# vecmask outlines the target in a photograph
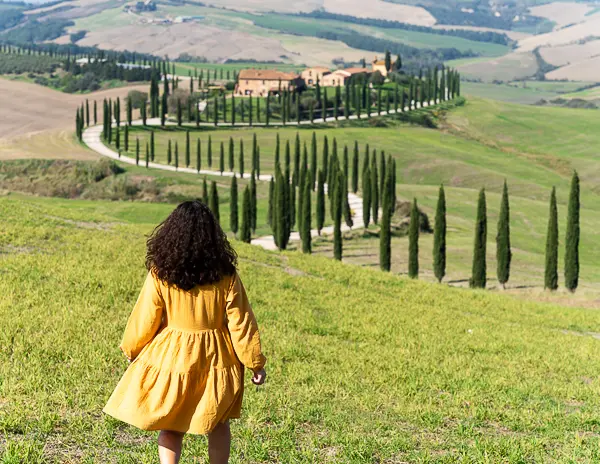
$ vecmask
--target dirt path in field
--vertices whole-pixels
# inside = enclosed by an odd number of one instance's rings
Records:
[[[139,85],[101,91],[85,95],[71,95],[33,84],[5,79],[0,79],[0,100],[3,105],[0,114],[0,160],[27,158],[43,158],[88,159],[98,157],[94,153],[81,146],[75,139],[73,135],[74,121],[76,108],[87,98],[91,102],[97,99],[101,112],[102,99],[107,98],[125,97],[130,90],[148,91],[148,85]]]
[[[85,144],[90,148],[99,154],[126,163],[136,165],[136,159],[121,155],[105,145],[101,140],[102,126],[98,125],[87,129],[84,133],[83,139]],[[219,175],[227,177],[231,177],[238,174],[233,172],[227,171],[220,173],[218,171],[206,170],[197,171],[196,169],[180,167],[176,169],[174,166],[148,162],[148,168],[157,169],[203,175]],[[349,191],[348,198],[350,208],[353,213],[353,221],[358,225],[354,228],[360,228],[360,221],[362,220],[363,210],[362,199]],[[268,250],[277,250],[275,243],[274,237],[272,235],[254,238],[251,243]],[[325,235],[332,235],[334,231],[333,225],[322,229],[321,233]],[[269,182],[271,179],[271,174],[263,174],[258,177],[259,181]],[[298,232],[291,232],[290,241],[299,241],[300,237]],[[151,119],[147,121],[148,125],[159,125],[161,120],[155,119]],[[316,237],[319,235],[317,230],[311,230],[311,236]],[[342,226],[342,231],[351,230],[345,223]],[[134,121],[134,125],[141,125],[141,121]],[[146,161],[141,161],[140,164],[144,165]]]
[[[102,142],[102,125],[97,125],[85,129],[83,136],[83,142],[92,150],[101,155],[133,165],[137,164],[135,159],[120,154],[116,152]],[[145,165],[149,168],[203,175],[218,175],[231,177],[238,173],[228,171],[222,172],[207,170],[198,170],[191,168],[177,167],[151,162],[146,165],[146,160],[140,160],[140,165]],[[354,228],[360,229],[363,213],[362,199],[354,193],[348,192],[348,200],[354,223],[358,225]],[[273,236],[264,236],[252,240],[252,244],[260,246],[268,250],[277,250]],[[314,119],[314,121],[291,121],[284,125],[291,126],[314,124],[321,124],[329,122],[334,122],[338,119],[332,116],[326,118]],[[148,126],[160,126],[160,118],[146,120]],[[332,235],[335,227],[330,226],[322,229],[321,233],[325,235]],[[272,174],[259,175],[258,181],[271,181]],[[298,232],[293,232],[290,237],[290,241],[299,241],[300,237]],[[343,232],[351,229],[344,223],[341,228]],[[381,115],[397,113],[392,109],[388,112],[382,111]],[[311,236],[315,237],[319,235],[315,228],[311,232]],[[249,123],[236,123],[235,126],[249,126]],[[142,120],[135,120],[133,125],[142,125]],[[285,126],[280,122],[275,122],[270,126]],[[201,123],[202,126],[214,127],[212,123]],[[350,115],[348,119],[358,119],[358,115]],[[397,112],[410,110],[407,106],[403,109],[399,108]],[[188,123],[182,125],[195,127],[196,123]],[[258,123],[253,126],[266,127],[264,123]],[[221,127],[231,127],[231,124],[222,123]],[[370,117],[377,117],[379,113],[373,112]],[[430,106],[433,102],[425,102],[423,106]],[[361,118],[368,118],[367,114],[362,114]],[[175,123],[167,122],[168,126]],[[340,120],[346,119],[340,116]]]

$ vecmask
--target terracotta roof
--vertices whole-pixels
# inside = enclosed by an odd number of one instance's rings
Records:
[[[370,69],[366,68],[347,68],[341,70],[351,75],[363,73],[370,73],[371,71]]]
[[[243,69],[238,74],[238,79],[243,80],[277,80],[288,81],[293,80],[298,78],[298,75],[294,73],[287,73],[280,71],[276,70],[264,69]]]

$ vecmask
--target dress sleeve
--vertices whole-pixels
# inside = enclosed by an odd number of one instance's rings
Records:
[[[137,301],[130,316],[126,327],[120,348],[130,361],[134,360],[148,343],[153,339],[161,325],[162,321],[163,312],[165,305],[159,289],[158,283],[150,271],[149,272]]]
[[[257,322],[251,307],[244,287],[237,273],[233,277],[227,298],[227,304],[226,308],[227,322],[233,345],[237,356],[244,366],[254,371],[262,369],[266,363],[266,359],[261,350],[261,345]]]

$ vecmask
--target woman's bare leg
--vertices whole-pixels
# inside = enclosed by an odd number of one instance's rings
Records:
[[[209,458],[210,464],[228,464],[230,455],[231,435],[229,421],[218,424],[213,431],[208,434],[208,438]]]
[[[179,432],[169,431],[161,431],[158,438],[160,464],[178,464],[180,459],[184,434]]]

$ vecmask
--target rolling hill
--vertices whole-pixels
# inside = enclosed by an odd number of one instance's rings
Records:
[[[598,8],[591,2],[522,1],[487,4],[456,1],[442,2],[401,0],[372,2],[366,10],[359,1],[312,0],[290,3],[279,0],[257,1],[223,0],[206,2],[158,0],[151,8],[136,9],[134,2],[89,0],[66,0],[47,7],[22,10],[23,21],[18,27],[5,33],[9,37],[28,37],[18,32],[19,27],[27,28],[27,22],[48,26],[40,40],[54,40],[60,43],[75,41],[80,45],[120,50],[126,49],[175,58],[184,53],[212,61],[249,60],[315,65],[350,64],[382,54],[386,48],[418,49],[425,55],[432,51],[457,67],[469,79],[490,83],[496,81],[510,82],[515,79],[544,78],[551,80],[600,81],[597,52],[599,42],[594,33],[598,24]],[[313,17],[304,20],[302,16],[316,11],[339,17],[333,18]],[[469,37],[454,35],[461,31],[476,34]],[[498,37],[504,37],[505,43],[498,43]],[[495,34],[493,39],[484,34]]]
[[[243,418],[233,423],[233,463],[294,462],[336,463],[393,462],[535,462],[594,461],[598,459],[597,419],[600,347],[596,332],[600,316],[594,311],[524,302],[502,295],[410,281],[391,275],[294,253],[275,254],[235,242],[240,258],[240,269],[260,324],[270,376],[265,388],[247,388]],[[126,426],[98,413],[127,364],[116,346],[144,276],[144,235],[173,208],[167,205],[92,202],[5,196],[0,197],[0,213],[5,224],[0,235],[0,258],[2,265],[0,316],[9,321],[0,335],[0,390],[2,400],[0,414],[0,458],[5,462],[148,462],[155,458],[155,437]],[[187,437],[182,464],[207,457],[205,439]]]

